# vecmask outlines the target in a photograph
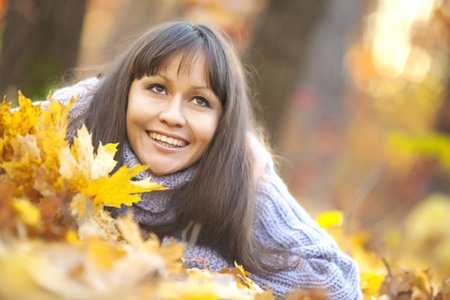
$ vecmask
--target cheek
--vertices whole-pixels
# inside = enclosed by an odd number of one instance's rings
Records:
[[[146,115],[145,110],[136,108],[137,107],[132,106],[128,108],[128,109],[126,117],[126,126],[129,127],[129,126],[133,127],[138,127],[144,122]]]
[[[127,134],[129,139],[130,137],[131,130],[133,126],[133,122],[131,121],[133,121],[132,116],[131,117],[129,112],[128,110],[126,117],[126,128]]]
[[[218,122],[218,121],[215,117],[207,122],[203,123],[202,126],[198,126],[197,130],[198,134],[199,141],[201,142],[201,146],[204,150],[208,146],[215,134]]]
[[[215,127],[213,131],[212,129],[206,132],[204,132],[203,136],[203,140],[204,148],[206,148],[209,144],[211,141],[213,137],[215,132]]]
[[[133,138],[138,132],[142,122],[142,117],[140,112],[135,110],[132,108],[128,110],[126,117],[126,130],[129,141],[130,140],[134,139]]]

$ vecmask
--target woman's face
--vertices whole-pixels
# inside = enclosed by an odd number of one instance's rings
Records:
[[[215,132],[222,110],[221,102],[208,85],[208,75],[205,71],[206,62],[204,53],[199,53],[193,61],[193,66],[179,69],[183,53],[179,53],[168,59],[167,68],[162,68],[157,74],[143,77],[132,82],[129,93],[126,120],[128,139],[134,151],[142,163],[149,166],[150,171],[157,175],[164,175],[179,171],[191,166],[198,161],[205,151]]]

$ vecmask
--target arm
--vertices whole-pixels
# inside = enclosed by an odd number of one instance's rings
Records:
[[[274,170],[273,162],[269,154],[260,146],[256,153],[260,160],[266,165],[257,188],[256,210],[253,229],[255,235],[266,247],[287,247],[293,252],[299,253],[299,266],[289,268],[285,271],[267,276],[260,276],[253,274],[248,277],[264,289],[273,289],[273,294],[278,297],[284,298],[286,292],[294,290],[299,287],[303,290],[318,288],[326,290],[330,299],[362,299],[359,283],[359,276],[357,267],[354,261],[340,250],[335,242],[304,210],[296,201],[288,191],[286,186]],[[232,262],[228,262],[215,251],[203,246],[186,247],[185,256],[196,257],[210,260],[206,266],[210,270],[218,272],[223,268],[233,268]],[[196,267],[201,268],[202,262],[186,261],[186,268]],[[164,242],[170,242],[167,237]]]
[[[284,297],[285,292],[295,289],[299,286],[303,289],[312,289],[317,288],[326,290],[330,299],[362,299],[359,283],[359,276],[356,263],[347,255],[341,252],[334,240],[322,229],[318,225],[295,200],[289,192],[285,184],[277,174],[274,168],[272,160],[267,152],[263,153],[258,148],[257,155],[263,154],[262,158],[266,163],[265,171],[258,185],[256,204],[256,217],[253,224],[254,233],[258,239],[268,246],[284,246],[300,254],[299,265],[279,273],[265,277],[249,276],[263,288],[267,286],[273,288],[275,296]]]

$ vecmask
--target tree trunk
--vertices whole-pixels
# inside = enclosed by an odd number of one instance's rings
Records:
[[[310,1],[288,0],[270,0],[268,6],[255,25],[253,39],[243,59],[244,65],[250,65],[257,73],[252,83],[252,88],[258,93],[255,95],[262,113],[263,124],[271,136],[273,145],[277,143],[277,135],[285,106],[299,78],[299,73],[307,42],[310,33],[323,13],[327,1],[321,0]]]
[[[25,96],[36,99],[44,98],[49,89],[52,88],[66,70],[75,66],[85,10],[86,0],[66,0],[62,1],[48,0],[10,0],[5,17],[6,27],[2,40],[2,46],[0,64],[0,92],[3,97],[6,93],[10,101],[17,98],[17,89],[21,90]]]
[[[450,77],[447,81],[447,85],[444,97],[444,102],[436,118],[435,130],[439,133],[444,134],[450,137]],[[450,194],[450,177],[447,170],[442,166],[434,168],[437,170],[435,175],[428,184],[429,188],[432,192],[438,192]]]
[[[444,98],[444,103],[437,117],[436,125],[436,129],[441,132],[450,135],[450,77],[448,80]]]

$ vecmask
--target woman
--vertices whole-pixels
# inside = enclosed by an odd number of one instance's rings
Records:
[[[361,299],[357,268],[354,262],[339,250],[338,246],[309,216],[290,195],[285,185],[275,171],[272,158],[256,137],[242,66],[228,43],[217,33],[207,26],[176,22],[159,26],[144,34],[100,79],[92,78],[56,92],[54,98],[64,102],[74,95],[81,95],[71,109],[68,139],[72,138],[78,128],[84,122],[93,136],[94,144],[119,143],[117,155],[118,164],[115,170],[124,164],[130,167],[139,164],[147,164],[148,170],[138,174],[137,179],[149,177],[171,189],[141,194],[141,201],[120,209],[111,208],[112,216],[118,216],[130,208],[145,231],[155,232],[165,241],[172,236],[179,240],[191,233],[192,223],[201,225],[195,245],[187,247],[185,255],[210,260],[206,267],[214,271],[233,266],[234,260],[252,273],[251,278],[263,288],[272,288],[275,295],[283,298],[285,293],[298,287],[305,289],[320,288],[325,290],[331,299]],[[197,266],[194,262],[187,261],[187,267]]]

